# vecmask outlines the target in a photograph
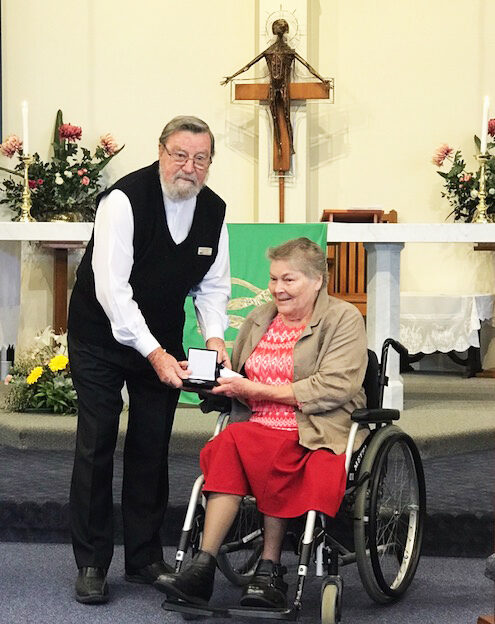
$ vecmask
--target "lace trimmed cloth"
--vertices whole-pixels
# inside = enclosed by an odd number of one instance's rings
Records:
[[[401,308],[400,319],[400,341],[408,350],[410,354],[422,353],[429,354],[439,351],[446,353],[453,351],[463,352],[471,346],[479,348],[480,344],[478,331],[483,321],[490,321],[494,327],[495,305],[495,294],[454,295],[438,295],[407,293],[401,293],[400,304]]]

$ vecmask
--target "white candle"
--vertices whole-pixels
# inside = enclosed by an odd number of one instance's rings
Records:
[[[22,140],[23,138],[23,153],[25,156],[29,154],[29,148],[28,125],[28,105],[27,101],[23,101],[21,105],[22,117],[23,135]]]
[[[484,96],[483,112],[482,121],[481,134],[480,138],[481,144],[480,148],[481,154],[485,154],[487,150],[488,123],[489,111],[489,96]]]

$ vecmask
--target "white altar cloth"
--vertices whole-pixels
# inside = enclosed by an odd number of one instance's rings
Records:
[[[429,354],[439,351],[445,353],[452,351],[463,352],[471,346],[479,348],[479,331],[482,322],[487,320],[493,322],[494,316],[495,294],[438,295],[433,294],[402,292],[400,296],[400,341],[408,350],[410,354],[424,353]]]

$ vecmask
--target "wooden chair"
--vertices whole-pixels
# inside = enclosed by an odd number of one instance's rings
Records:
[[[366,303],[367,299],[366,290],[367,279],[366,268],[366,253],[362,242],[344,242],[340,243],[329,243],[327,255],[328,263],[328,293],[352,303],[366,316]],[[397,223],[397,212],[393,210],[385,214],[383,210],[366,209],[357,209],[353,210],[324,210],[321,222],[348,222],[377,223],[387,222],[392,223]]]

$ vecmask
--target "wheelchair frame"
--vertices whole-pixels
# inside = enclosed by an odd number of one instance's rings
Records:
[[[164,600],[162,608],[191,615],[221,617],[251,617],[295,621],[301,609],[304,585],[312,557],[316,560],[316,576],[323,576],[325,569],[327,574],[323,581],[321,593],[321,624],[334,624],[341,621],[343,586],[339,566],[356,562],[362,583],[370,598],[379,603],[393,602],[403,595],[414,578],[420,555],[426,503],[424,474],[419,453],[413,440],[392,422],[400,418],[399,410],[382,408],[384,388],[387,384],[386,368],[389,345],[399,353],[408,353],[401,344],[390,338],[383,342],[380,364],[371,351],[364,387],[368,384],[367,399],[368,407],[356,410],[351,414],[352,423],[346,449],[347,488],[341,508],[352,508],[354,552],[342,545],[326,531],[327,519],[325,515],[314,510],[307,512],[300,547],[296,589],[292,605],[286,609],[269,609],[249,607],[218,608],[197,606],[174,600]],[[239,586],[249,581],[261,553],[262,528],[256,523],[232,542],[223,545],[217,558],[218,566],[227,578]],[[200,546],[205,503],[198,505],[204,478],[201,474],[194,483],[176,555],[176,573],[180,570],[191,545],[194,553]],[[234,569],[228,558],[229,553],[247,549],[249,557],[239,570]],[[352,454],[357,429],[364,425],[372,428],[362,447]],[[213,435],[218,435],[226,424],[230,414],[221,413]]]

